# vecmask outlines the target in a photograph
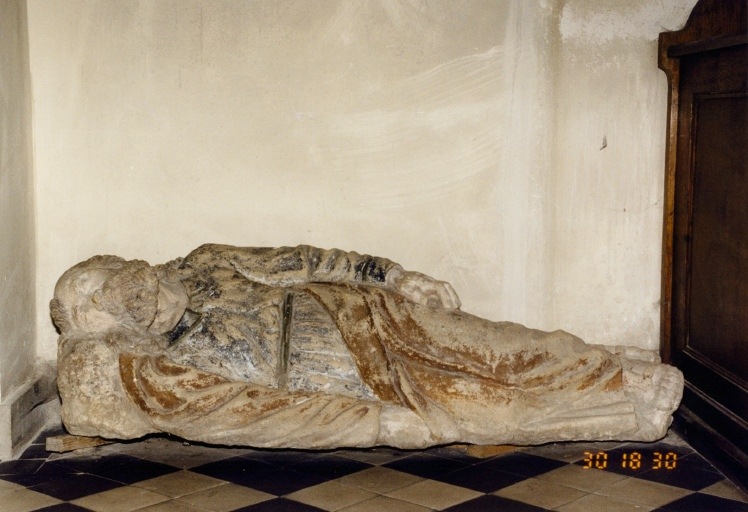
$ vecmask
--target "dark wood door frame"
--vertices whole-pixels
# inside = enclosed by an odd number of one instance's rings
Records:
[[[747,488],[746,471],[748,464],[748,377],[726,369],[691,346],[692,243],[694,231],[694,175],[698,129],[698,108],[704,108],[704,100],[732,101],[742,109],[746,103],[746,72],[748,0],[700,0],[693,10],[686,26],[680,31],[659,34],[659,66],[666,74],[669,82],[663,239],[661,319],[661,352],[663,360],[679,367],[684,373],[686,380],[683,403],[676,416],[676,426],[697,449],[712,459],[739,484]],[[698,74],[692,72],[698,66]]]

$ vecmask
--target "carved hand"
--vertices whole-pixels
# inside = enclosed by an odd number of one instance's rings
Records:
[[[419,272],[407,271],[398,268],[394,268],[388,273],[386,282],[401,294],[413,302],[431,307],[440,307],[446,309],[459,309],[461,304],[457,294],[449,283],[435,279]]]

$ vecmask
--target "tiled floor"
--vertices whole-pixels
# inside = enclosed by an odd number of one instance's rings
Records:
[[[0,512],[55,511],[149,512],[310,511],[380,512],[385,511],[410,512],[434,510],[461,511],[651,511],[748,511],[748,498],[699,455],[673,434],[655,445],[603,443],[567,443],[515,449],[501,455],[475,459],[459,449],[440,448],[416,452],[381,449],[322,452],[276,451],[206,447],[164,438],[153,438],[141,442],[117,444],[66,454],[48,454],[42,445],[46,436],[61,433],[56,429],[39,437],[18,460],[0,461]]]

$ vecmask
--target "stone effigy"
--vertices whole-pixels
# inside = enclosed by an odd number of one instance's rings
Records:
[[[64,424],[72,434],[129,440],[160,431],[194,441],[260,447],[315,448],[391,446],[409,449],[456,442],[480,444],[532,444],[572,440],[655,440],[664,436],[682,394],[683,378],[678,369],[658,363],[654,355],[641,349],[592,346],[563,331],[543,332],[507,322],[493,322],[459,311],[460,301],[451,286],[382,258],[305,246],[278,249],[203,245],[185,257],[157,267],[112,256],[96,256],[69,269],[58,281],[50,308],[59,331],[58,378]]]

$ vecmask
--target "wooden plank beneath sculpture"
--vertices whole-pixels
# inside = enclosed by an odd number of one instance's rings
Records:
[[[46,450],[50,452],[63,453],[82,449],[96,447],[115,443],[115,441],[105,439],[98,437],[79,436],[66,434],[64,435],[52,436],[46,438]]]

